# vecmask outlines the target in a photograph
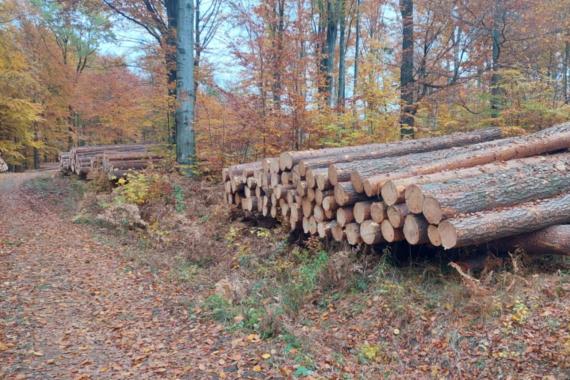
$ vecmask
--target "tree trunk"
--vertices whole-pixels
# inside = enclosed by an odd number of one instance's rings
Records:
[[[339,4],[339,29],[340,33],[339,40],[339,64],[338,68],[339,72],[338,75],[337,108],[340,113],[344,112],[345,104],[345,67],[346,45],[345,32],[346,26],[346,14],[345,16],[346,5],[345,0],[338,0]]]
[[[504,239],[497,242],[497,246],[502,250],[523,249],[527,254],[534,255],[570,255],[570,224],[552,226],[541,230],[526,234]]]
[[[384,202],[389,206],[404,202],[406,190],[409,186],[447,181],[456,179],[472,177],[488,173],[492,173],[531,164],[550,162],[554,162],[560,158],[559,154],[550,156],[540,156],[494,163],[463,169],[445,171],[426,175],[422,175],[388,181],[381,187],[381,196]],[[416,207],[415,202],[411,212],[420,213],[422,206]]]
[[[500,62],[502,45],[501,36],[505,11],[503,5],[503,0],[495,0],[493,15],[493,24],[491,32],[492,44],[492,65],[491,88],[491,117],[496,118],[499,116],[500,112],[504,106],[504,92],[501,86],[501,77],[500,72],[501,66]]]
[[[570,123],[564,123],[530,135],[488,142],[469,147],[466,152],[452,157],[388,173],[371,176],[364,181],[364,188],[367,195],[372,196],[377,195],[380,189],[387,181],[425,174],[431,174],[440,171],[471,167],[488,163],[532,156],[552,152],[570,147]]]
[[[402,17],[403,30],[402,39],[402,51],[400,79],[401,99],[400,124],[400,135],[401,139],[414,138],[414,117],[416,110],[414,99],[414,80],[413,76],[414,62],[414,26],[413,13],[414,5],[413,0],[400,0],[400,10]]]
[[[328,167],[328,178],[332,185],[334,185],[339,182],[348,180],[352,171],[361,168],[373,168],[375,163],[384,163],[391,164],[388,162],[398,158],[410,157],[414,153],[420,153],[436,151],[492,140],[500,137],[500,131],[497,127],[468,133],[458,133],[442,137],[421,139],[395,143],[386,144],[382,144],[378,146],[367,146],[367,149],[353,151],[343,155],[326,157],[316,160],[301,161],[300,167],[311,165],[316,165],[319,167],[326,164]]]
[[[177,48],[176,52],[177,72],[177,78],[176,97],[177,101],[176,124],[176,159],[179,164],[188,165],[193,165],[195,162],[196,151],[195,150],[195,138],[193,122],[194,120],[194,55],[194,25],[193,21],[194,13],[194,9],[193,0],[178,0],[177,29]]]
[[[365,244],[372,245],[383,243],[385,240],[383,237],[381,228],[380,224],[377,223],[371,220],[365,220],[360,226],[360,235],[362,240]]]
[[[570,96],[568,86],[568,65],[570,62],[570,41],[566,41],[564,52],[564,63],[562,66],[564,77],[563,85],[564,87],[563,91],[564,95],[564,103],[569,104],[570,104]],[[570,34],[569,32],[566,36],[567,39],[570,39]]]
[[[533,201],[498,211],[489,211],[443,221],[438,228],[441,236],[442,246],[446,249],[486,243],[494,240],[536,231],[552,225],[570,223],[570,194],[564,194],[537,202]]]
[[[482,142],[496,139],[501,137],[501,130],[498,128],[487,128],[469,132],[459,133],[433,138],[428,138],[411,141],[377,144],[371,144],[349,147],[333,148],[329,148],[317,150],[310,150],[281,153],[279,157],[279,166],[281,170],[291,170],[293,166],[299,164],[300,175],[306,175],[306,170],[310,167],[327,167],[329,164],[339,162],[347,162],[369,158],[376,158],[420,152],[446,148],[456,146],[460,146]]]
[[[361,0],[356,0],[356,15],[355,38],[355,46],[354,63],[353,93],[353,115],[356,116],[357,114],[357,102],[356,100],[358,96],[358,85],[359,65],[360,43],[360,8]]]
[[[167,14],[167,34],[163,40],[166,44],[165,48],[165,61],[167,73],[168,109],[169,142],[172,144],[176,144],[176,110],[177,66],[177,40],[176,36],[178,12],[178,0],[165,0],[165,6]]]
[[[570,190],[570,157],[567,156],[565,160],[555,164],[530,165],[515,169],[456,180],[451,180],[445,183],[417,185],[423,195],[423,213],[430,224],[438,224],[444,219],[450,218],[462,214],[509,206],[536,199],[548,198],[565,191]],[[414,198],[408,198],[407,202],[408,206],[413,202]]]

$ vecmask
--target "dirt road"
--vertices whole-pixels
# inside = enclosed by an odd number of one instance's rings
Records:
[[[35,177],[55,175],[54,171],[0,175],[0,378],[17,379],[184,378],[209,378],[206,366],[209,354],[223,342],[223,337],[212,339],[206,338],[220,331],[215,325],[192,323],[179,302],[168,296],[175,293],[153,273],[132,269],[118,250],[123,249],[97,240],[88,226],[74,224],[28,194],[22,187],[24,181]]]

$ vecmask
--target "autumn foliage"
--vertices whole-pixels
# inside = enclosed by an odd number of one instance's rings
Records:
[[[357,0],[234,0],[226,1],[196,1],[196,47],[195,62],[197,98],[195,126],[201,172],[215,173],[228,164],[275,155],[282,151],[394,140],[400,138],[400,77],[402,26],[400,2]],[[131,0],[84,1],[58,0],[8,1],[0,5],[0,154],[15,168],[31,167],[43,160],[54,160],[58,151],[85,144],[171,141],[173,126],[172,36],[176,29],[168,15],[169,1],[151,0],[146,8]],[[491,125],[501,126],[518,133],[540,129],[570,119],[569,92],[570,28],[567,1],[501,0],[458,2],[447,0],[413,0],[413,50],[412,113],[416,138]],[[127,38],[140,40],[136,48],[116,55],[112,46],[121,46],[126,32]]]

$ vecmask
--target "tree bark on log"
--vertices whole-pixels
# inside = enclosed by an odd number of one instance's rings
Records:
[[[406,191],[406,203],[409,209],[415,212],[419,209],[431,224],[438,224],[445,218],[449,218],[457,215],[514,205],[535,199],[549,198],[564,191],[570,190],[570,156],[565,160],[554,163],[547,163],[523,166],[518,168],[486,174],[478,176],[452,180],[446,182],[420,185],[410,185]]]
[[[452,179],[466,178],[513,168],[536,163],[559,160],[564,154],[556,155],[533,157],[500,162],[462,169],[445,171],[426,175],[422,175],[388,181],[381,187],[381,196],[384,202],[389,206],[399,203],[405,202],[405,191],[407,186],[415,184],[420,184],[442,182]]]
[[[391,179],[397,179],[449,170],[476,166],[498,161],[504,161],[516,158],[523,158],[570,148],[570,123],[564,123],[527,136],[517,137],[484,143],[473,146],[466,152],[447,159],[437,160],[433,162],[404,169],[389,173],[371,176],[364,181],[364,188],[367,195],[372,196],[377,195],[384,184]]]
[[[443,136],[437,137],[381,144],[371,144],[353,147],[325,149],[323,154],[319,155],[314,153],[312,157],[309,156],[298,159],[299,166],[301,175],[305,175],[308,168],[322,168],[337,163],[356,161],[374,158],[391,157],[409,154],[429,151],[473,144],[496,139],[501,138],[501,132],[499,128],[487,128],[469,132],[461,132]],[[303,156],[304,152],[290,152],[297,153],[298,157]],[[290,162],[295,162],[295,159],[286,159]]]
[[[342,182],[344,183],[339,183],[335,186],[334,193],[335,199],[338,205],[343,206],[348,206],[360,201],[368,200],[368,198],[363,194],[356,192],[353,186],[350,182]]]
[[[564,225],[555,225],[541,230],[526,234],[503,239],[497,242],[497,246],[502,250],[523,249],[527,254],[534,255],[559,255],[570,256],[570,225],[566,224]]]
[[[555,197],[539,201],[529,202],[512,207],[497,211],[487,211],[465,216],[461,216],[443,221],[438,228],[441,236],[442,246],[446,249],[486,243],[494,240],[536,231],[555,224],[570,223],[570,194],[564,194]]]

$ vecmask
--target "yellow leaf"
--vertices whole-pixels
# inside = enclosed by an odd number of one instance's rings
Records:
[[[253,367],[253,371],[256,372],[261,372],[262,370],[261,366],[259,365],[257,365]]]
[[[267,359],[271,358],[271,354],[267,353],[264,353],[262,356],[262,358],[267,360]]]

